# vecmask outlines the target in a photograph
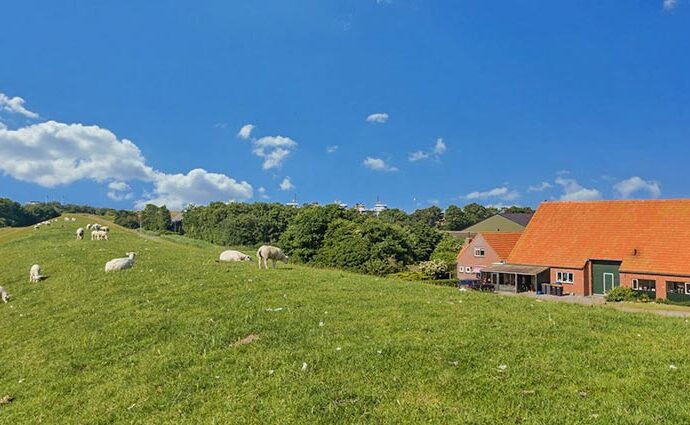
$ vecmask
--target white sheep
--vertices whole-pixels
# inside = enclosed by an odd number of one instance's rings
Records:
[[[228,262],[239,261],[251,261],[251,258],[247,255],[241,252],[233,250],[226,250],[220,254],[219,260]]]
[[[44,277],[41,273],[41,269],[39,265],[35,264],[31,266],[29,276],[29,282],[37,282],[44,278]]]
[[[76,236],[77,240],[83,240],[84,236],[84,229],[80,227],[81,228],[78,228],[76,232]]]
[[[263,261],[264,268],[268,269],[267,261],[269,258],[272,262],[272,266],[275,270],[276,265],[276,261],[282,261],[287,264],[288,262],[288,256],[284,254],[280,248],[272,246],[264,245],[259,248],[257,252],[258,264],[259,268],[262,269],[262,259]]]
[[[93,230],[91,233],[91,240],[109,240],[108,235],[108,233],[102,230]]]
[[[86,225],[86,229],[89,230],[91,230],[92,224],[90,223]]]
[[[110,230],[108,226],[100,226],[100,230],[107,232],[109,232],[109,230]]]
[[[0,299],[5,303],[7,303],[11,297],[11,296],[4,288],[0,286]]]
[[[105,272],[115,271],[128,269],[133,267],[135,261],[136,253],[132,252],[126,253],[127,257],[123,258],[118,258],[108,261],[105,266]]]

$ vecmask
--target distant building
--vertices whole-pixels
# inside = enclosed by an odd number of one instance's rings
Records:
[[[490,217],[480,222],[466,228],[460,231],[448,231],[450,235],[462,240],[473,237],[479,233],[484,232],[521,232],[526,228],[534,214],[532,213],[501,213]]]
[[[286,206],[294,208],[299,208],[299,204],[297,201],[296,194],[293,198],[293,200],[287,203],[286,202]]]
[[[375,214],[377,216],[382,212],[388,209],[388,208],[387,204],[381,202],[377,196],[377,201],[374,206],[373,210],[372,210]]]

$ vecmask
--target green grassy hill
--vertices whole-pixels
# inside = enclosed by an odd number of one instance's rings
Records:
[[[0,229],[0,282],[15,298],[8,304],[0,304],[0,396],[13,395],[14,402],[0,406],[0,423],[220,423],[504,423],[515,424],[592,423],[687,423],[690,411],[690,326],[687,319],[625,313],[606,308],[547,303],[520,297],[505,297],[283,264],[276,270],[258,271],[255,263],[221,264],[215,261],[222,248],[182,238],[143,237],[113,225],[110,241],[75,241],[75,230],[95,218],[80,215],[76,223],[60,221],[47,229]],[[135,269],[105,275],[104,263],[129,251],[138,252]],[[28,268],[38,262],[48,278],[40,283],[28,284]],[[247,344],[235,344],[251,334],[259,338]]]

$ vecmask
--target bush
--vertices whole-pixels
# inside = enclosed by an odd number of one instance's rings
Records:
[[[449,268],[445,262],[441,260],[431,260],[429,261],[421,262],[418,267],[421,274],[429,279],[435,280],[446,279],[448,278]]]
[[[617,287],[608,292],[605,298],[607,302],[640,302],[645,303],[650,301],[649,297],[644,292],[636,291],[629,287]]]

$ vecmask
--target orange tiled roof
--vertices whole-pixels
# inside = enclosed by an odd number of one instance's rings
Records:
[[[520,238],[523,232],[481,232],[480,234],[501,259],[508,259],[509,255]]]
[[[671,200],[621,201],[553,202],[542,203],[509,257],[508,263],[520,264],[582,268],[588,260],[607,260],[622,261],[621,270],[631,272],[690,275],[690,199]]]

